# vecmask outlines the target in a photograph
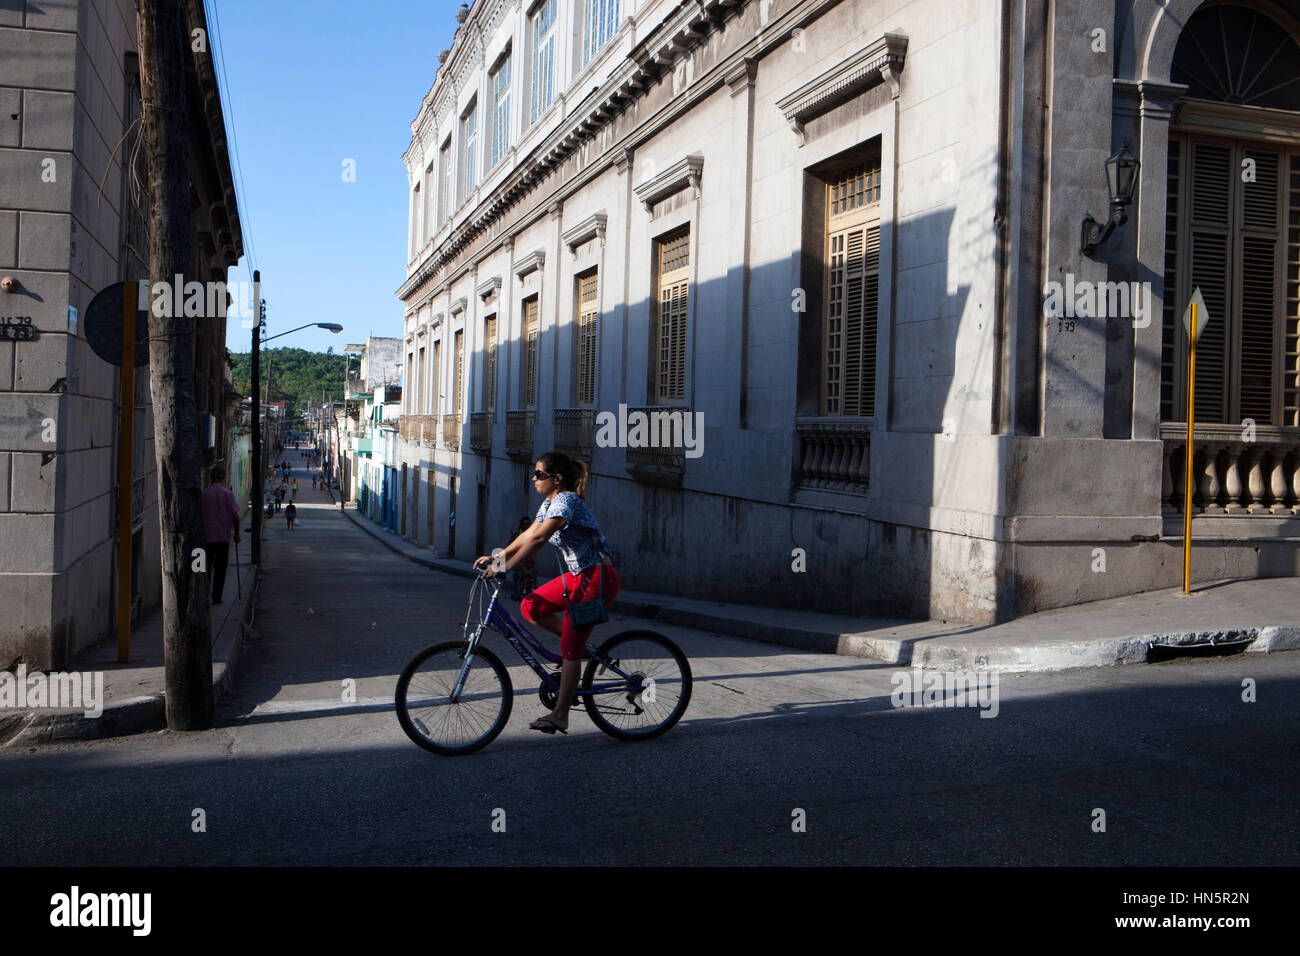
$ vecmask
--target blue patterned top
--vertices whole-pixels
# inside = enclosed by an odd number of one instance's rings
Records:
[[[603,555],[609,554],[609,543],[601,531],[594,515],[577,493],[561,491],[549,500],[543,500],[534,521],[541,522],[549,518],[559,517],[566,519],[566,524],[549,538],[550,543],[558,548],[568,571],[576,574],[601,562]]]

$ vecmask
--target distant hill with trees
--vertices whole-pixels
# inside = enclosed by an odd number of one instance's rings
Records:
[[[324,389],[328,400],[337,400],[341,395],[347,356],[333,353],[333,348],[324,353],[314,352],[293,348],[262,349],[260,360],[261,385],[264,397],[269,369],[271,378],[270,402],[286,402],[286,418],[301,414],[310,400],[319,406]],[[251,353],[231,353],[234,385],[245,396],[251,395]]]

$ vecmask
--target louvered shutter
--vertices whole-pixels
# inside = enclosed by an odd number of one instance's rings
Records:
[[[1275,335],[1277,327],[1279,243],[1278,239],[1279,153],[1247,150],[1245,156],[1254,163],[1254,181],[1242,184],[1242,243],[1240,289],[1239,418],[1253,418],[1259,424],[1274,424],[1274,385]]]
[[[432,377],[431,384],[432,388],[431,415],[437,416],[440,412],[439,378],[441,367],[441,340],[434,342]]]
[[[494,410],[495,376],[496,354],[496,315],[488,317],[485,321],[485,357],[483,410],[488,411]]]
[[[1198,421],[1222,422],[1227,420],[1226,385],[1228,378],[1226,346],[1230,261],[1230,209],[1234,183],[1231,148],[1217,144],[1197,143],[1193,148],[1191,175],[1190,288],[1200,288],[1212,320],[1197,341],[1195,412]]]
[[[826,305],[823,342],[823,414],[835,416],[869,417],[873,416],[878,317],[880,250],[879,204],[881,181],[878,158],[841,171],[827,181],[827,267],[824,295]]]
[[[594,405],[596,354],[596,335],[598,291],[598,275],[594,271],[579,278],[579,340],[577,378],[577,402],[581,407]]]
[[[1287,191],[1286,304],[1282,333],[1283,391],[1281,424],[1294,427],[1300,426],[1300,154],[1290,156]]]
[[[455,352],[454,397],[452,405],[455,414],[460,414],[462,410],[462,400],[461,396],[463,380],[462,376],[463,370],[464,334],[463,330],[455,333]]]
[[[536,408],[536,386],[538,335],[538,297],[533,297],[525,302],[525,339],[526,345],[524,407],[528,409]]]
[[[1168,147],[1165,228],[1164,293],[1162,315],[1161,368],[1160,408],[1162,421],[1176,421],[1176,388],[1181,381],[1177,359],[1178,351],[1178,331],[1181,327],[1180,318],[1178,227],[1182,145],[1179,140],[1171,138]]]
[[[661,242],[658,321],[658,351],[657,400],[661,402],[684,402],[686,392],[687,323],[689,295],[689,232],[683,232]]]

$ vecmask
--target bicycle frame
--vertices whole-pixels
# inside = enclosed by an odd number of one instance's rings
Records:
[[[513,618],[507,609],[499,603],[501,584],[499,580],[493,582],[494,588],[486,612],[469,639],[464,662],[450,698],[454,702],[458,700],[475,651],[486,627],[491,627],[500,633],[514,648],[523,660],[541,679],[544,685],[558,693],[558,684],[529,650],[556,666],[562,664],[562,657],[546,648],[527,628]],[[623,679],[616,681],[593,682],[590,688],[575,688],[575,698],[626,690],[632,677],[608,659],[597,654],[588,643],[584,653],[588,657],[596,660]],[[471,604],[474,598],[471,590]]]

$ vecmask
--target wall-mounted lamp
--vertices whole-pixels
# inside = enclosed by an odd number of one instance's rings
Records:
[[[1105,163],[1105,170],[1110,196],[1110,215],[1105,223],[1099,223],[1089,215],[1082,221],[1081,248],[1084,255],[1091,256],[1096,247],[1105,241],[1117,227],[1127,222],[1126,207],[1131,201],[1135,189],[1140,163],[1128,150],[1125,142]]]

